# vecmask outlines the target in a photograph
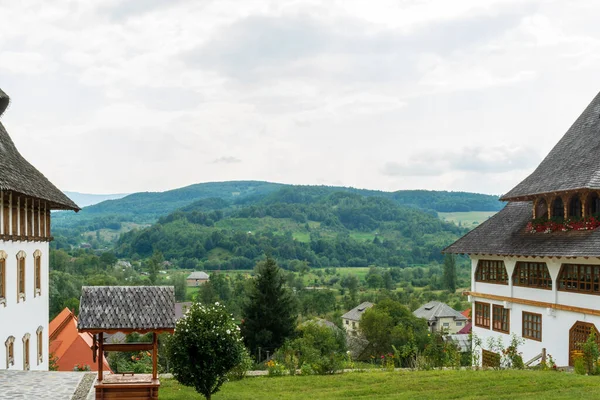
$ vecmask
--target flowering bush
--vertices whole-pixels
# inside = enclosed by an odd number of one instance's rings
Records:
[[[546,233],[575,230],[594,230],[600,226],[600,220],[593,216],[580,219],[550,220],[546,219],[537,219],[528,223],[527,227],[527,231],[531,233]]]
[[[227,374],[242,362],[244,349],[238,327],[224,307],[217,302],[213,305],[207,305],[195,303],[190,306],[184,316],[177,323],[174,333],[169,342],[169,357],[173,367],[173,375],[182,385],[194,387],[197,392],[210,399],[212,394],[216,393],[227,379]]]
[[[73,369],[73,371],[91,371],[91,367],[89,365],[85,364],[76,364]]]
[[[284,375],[285,371],[285,366],[271,359],[266,364],[269,377],[270,376],[280,376]]]

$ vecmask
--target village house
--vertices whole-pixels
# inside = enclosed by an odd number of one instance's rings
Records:
[[[598,220],[600,209],[600,94],[590,104],[534,172],[500,199],[509,203],[501,211],[447,248],[444,252],[469,255],[471,262],[471,289],[468,293],[473,312],[473,334],[483,339],[484,347],[488,337],[501,338],[506,347],[513,333],[525,339],[524,345],[520,347],[525,361],[533,358],[544,350],[551,354],[559,366],[572,365],[592,329],[600,328],[600,307],[598,301],[600,293],[600,232]],[[483,348],[482,359],[484,364],[495,358],[488,348]]]
[[[437,332],[449,334],[453,334],[457,333],[464,328],[469,319],[446,304],[438,301],[432,301],[427,303],[413,312],[415,316],[426,320],[431,332]]]
[[[361,318],[363,313],[368,309],[374,306],[374,304],[369,302],[364,302],[359,305],[346,313],[342,317],[343,325],[345,329],[348,334],[356,336],[358,334],[359,324]]]
[[[209,281],[209,275],[202,271],[196,271],[194,272],[193,272],[186,278],[187,282],[187,286],[190,287],[199,286]]]
[[[48,355],[49,343],[48,324],[49,302],[49,243],[52,239],[50,225],[50,210],[72,210],[79,211],[79,207],[50,182],[43,175],[21,156],[1,122],[0,125],[0,167],[2,171],[0,181],[0,369],[33,370],[48,370],[49,364]],[[9,104],[9,97],[0,89],[0,119]]]
[[[77,318],[73,312],[66,308],[49,323],[50,348],[50,354],[55,357],[55,362],[58,371],[72,371],[77,367],[89,367],[91,371],[97,371],[97,366],[89,349],[93,346],[93,336],[89,333],[79,333],[77,327]],[[110,371],[110,368],[105,356],[103,356],[103,366],[106,371]]]

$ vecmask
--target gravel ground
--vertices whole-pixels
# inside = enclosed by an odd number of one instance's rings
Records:
[[[96,373],[89,373],[84,375],[74,393],[71,400],[86,400],[96,378]]]

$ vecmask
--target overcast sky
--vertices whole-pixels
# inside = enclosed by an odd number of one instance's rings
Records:
[[[22,154],[62,190],[102,193],[166,190],[199,182],[250,179],[287,183],[340,185],[387,190],[416,189],[461,190],[497,194],[506,192],[528,175],[556,143],[600,89],[600,3],[594,1],[370,0],[366,1],[200,0],[0,0],[0,86],[13,100],[2,121]]]

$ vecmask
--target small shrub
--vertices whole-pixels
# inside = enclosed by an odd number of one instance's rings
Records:
[[[253,368],[254,362],[251,357],[247,349],[244,348],[241,355],[241,360],[239,364],[229,371],[227,375],[227,379],[234,381],[243,379],[246,375],[249,370]]]
[[[584,364],[587,375],[596,375],[600,373],[600,369],[598,365],[598,360],[600,356],[600,350],[599,350],[596,338],[596,333],[594,328],[592,328],[591,332],[586,341],[582,344],[583,358]]]
[[[586,367],[585,362],[582,356],[575,356],[573,361],[574,363],[574,369],[575,373],[581,375],[585,375],[586,373]]]
[[[272,359],[266,363],[268,374],[268,376],[274,377],[277,376],[283,376],[285,372],[285,366]]]

